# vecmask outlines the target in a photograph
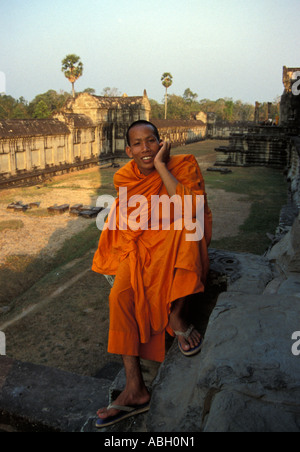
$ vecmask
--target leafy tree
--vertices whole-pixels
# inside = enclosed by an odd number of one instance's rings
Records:
[[[224,114],[224,119],[229,122],[232,122],[233,116],[233,108],[234,104],[232,100],[231,98],[231,100],[227,100],[225,101]]]
[[[26,100],[22,96],[17,100],[11,96],[7,95],[0,95],[0,119],[21,119],[30,117],[28,110],[28,105]]]
[[[164,109],[163,105],[159,104],[156,100],[150,99],[149,100],[151,107],[151,119],[163,119],[164,117]]]
[[[186,102],[192,102],[196,100],[198,96],[197,94],[192,92],[190,89],[191,88],[187,88],[184,92],[183,97]]]
[[[35,107],[33,114],[33,118],[42,119],[49,118],[51,115],[51,111],[48,106],[44,100],[40,100]]]
[[[13,111],[13,107],[15,102],[15,99],[11,96],[5,95],[1,95],[0,98],[0,119],[7,119],[11,117]]]
[[[13,119],[24,119],[29,118],[28,103],[24,98],[24,97],[21,96],[18,100],[15,100],[13,110],[11,117]]]
[[[115,87],[111,88],[112,87],[105,87],[102,91],[101,96],[108,97],[119,97],[121,94],[119,90]]]
[[[75,92],[74,85],[77,80],[82,76],[83,72],[83,65],[81,61],[80,62],[80,57],[74,54],[68,54],[62,61],[62,69],[61,69],[65,76],[70,82],[72,85],[72,94],[74,99],[75,97]]]
[[[166,89],[165,96],[165,120],[167,117],[167,108],[168,96],[167,92],[168,88],[172,85],[173,81],[172,80],[173,78],[171,74],[172,73],[164,72],[161,78],[162,84],[165,88]]]
[[[66,92],[62,92],[58,93],[54,90],[49,90],[45,93],[37,95],[29,105],[28,109],[30,116],[36,118],[41,116],[38,115],[42,114],[42,117],[50,117],[52,113],[59,111],[63,106],[67,100],[70,96],[70,94]],[[48,112],[48,116],[45,116],[47,110]],[[44,103],[45,105],[43,107],[42,112],[41,109]],[[43,104],[40,105],[41,100]],[[47,107],[46,111],[45,104]]]
[[[170,119],[180,119],[184,120],[189,119],[191,111],[191,107],[189,102],[186,101],[183,97],[173,94],[169,96],[168,103],[168,111]]]

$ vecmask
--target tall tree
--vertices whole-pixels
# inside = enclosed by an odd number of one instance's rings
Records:
[[[167,92],[168,88],[172,85],[173,81],[172,80],[173,78],[171,74],[172,73],[164,72],[161,78],[162,84],[166,89],[165,96],[165,119],[167,119],[167,96],[168,98]]]
[[[72,90],[73,98],[75,98],[75,92],[74,85],[78,78],[82,76],[83,72],[83,65],[81,61],[80,62],[80,57],[74,54],[68,54],[62,61],[62,71],[67,79],[69,80],[72,85]]]
[[[193,93],[190,89],[191,88],[187,88],[184,92],[183,97],[186,102],[191,103],[197,99],[198,95],[197,93]]]

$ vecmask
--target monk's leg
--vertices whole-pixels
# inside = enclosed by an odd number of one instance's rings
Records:
[[[109,298],[110,308],[110,323],[108,347],[108,352],[115,354],[122,355],[126,376],[126,386],[123,392],[113,402],[117,405],[124,406],[146,404],[150,399],[150,395],[145,385],[142,374],[140,364],[139,353],[140,345],[138,328],[135,317],[134,296],[130,282],[130,269],[126,260],[121,263]],[[102,419],[114,416],[118,414],[118,410],[113,409],[101,408],[97,414]]]
[[[126,376],[126,386],[124,390],[118,397],[114,402],[117,405],[124,406],[139,405],[147,403],[150,399],[150,395],[145,385],[142,374],[140,365],[140,361],[138,357],[134,356],[127,356],[123,355],[123,360]],[[98,411],[99,418],[103,419],[114,416],[118,414],[118,410],[112,409],[103,408]]]
[[[169,324],[172,330],[175,331],[186,332],[189,326],[186,320],[188,308],[188,303],[185,298],[180,298],[172,303]],[[178,340],[181,344],[182,348],[186,351],[190,350],[192,348],[196,347],[200,344],[201,340],[201,335],[195,328],[190,335],[188,339],[186,339],[182,336],[178,336]]]

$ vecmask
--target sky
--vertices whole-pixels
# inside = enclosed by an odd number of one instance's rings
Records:
[[[73,53],[79,55],[84,66],[83,76],[74,84],[76,92],[92,87],[99,96],[105,87],[114,87],[130,96],[140,96],[146,88],[149,98],[162,102],[164,94],[161,77],[165,71],[173,75],[173,83],[168,93],[182,96],[186,88],[190,88],[201,99],[215,100],[226,97],[251,103],[272,101],[283,93],[282,76],[282,66],[300,67],[299,43],[300,39],[300,0],[78,0],[0,0],[0,88],[15,98],[23,97],[28,101],[50,89],[71,91],[71,85],[61,71],[61,61],[68,54]]]

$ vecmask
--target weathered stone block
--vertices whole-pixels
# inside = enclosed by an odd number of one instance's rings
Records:
[[[189,359],[182,356],[175,342],[160,370],[153,387],[153,395],[147,425],[149,431],[171,432],[184,431],[220,431],[224,432],[235,431],[243,432],[300,431],[300,388],[299,359],[292,354],[291,349],[292,345],[291,334],[299,329],[300,307],[296,297],[254,295],[239,293],[225,293],[220,296],[209,322],[202,351],[198,356]]]
[[[82,376],[52,368],[13,360],[4,356],[0,356],[0,424],[8,424],[18,431],[46,431],[79,432],[88,424],[91,430],[96,419],[96,413],[99,408],[108,404],[108,392],[111,382],[108,380]]]
[[[300,213],[298,217],[295,221],[290,232],[287,233],[280,242],[279,242],[272,248],[268,254],[268,258],[272,261],[276,262],[282,269],[285,273],[294,272],[300,272]]]
[[[56,214],[62,214],[69,210],[69,205],[67,204],[63,204],[65,205],[56,206],[52,206],[47,209],[49,213]]]

